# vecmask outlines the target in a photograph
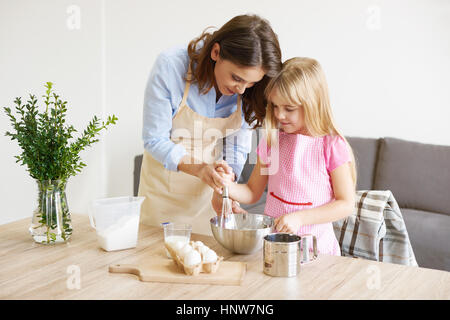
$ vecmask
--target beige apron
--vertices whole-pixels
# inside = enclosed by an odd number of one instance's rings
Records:
[[[159,226],[163,222],[171,222],[188,223],[192,225],[192,233],[212,234],[209,220],[216,215],[211,204],[213,189],[198,178],[180,171],[176,172],[165,169],[163,165],[152,157],[148,152],[144,151],[143,159],[140,176],[140,182],[138,194],[145,197],[141,210],[141,223],[148,225]],[[181,105],[172,120],[171,140],[175,143],[181,143],[189,154],[208,163],[213,163],[217,160],[222,159],[223,148],[222,139],[226,136],[234,133],[241,128],[242,117],[241,112],[241,97],[238,95],[236,111],[227,118],[208,118],[193,111],[186,103],[191,82],[187,80]],[[190,68],[187,76],[190,80]]]

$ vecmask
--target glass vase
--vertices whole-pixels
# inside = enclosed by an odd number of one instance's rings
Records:
[[[29,229],[31,235],[35,242],[43,244],[50,244],[65,243],[70,239],[72,232],[71,216],[69,212],[65,190],[66,186],[66,181],[62,180],[47,180],[43,181],[37,181],[38,189],[38,206],[33,213],[32,223]]]

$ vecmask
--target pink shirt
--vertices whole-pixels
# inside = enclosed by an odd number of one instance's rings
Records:
[[[351,161],[349,150],[344,140],[338,136],[330,136],[314,137],[297,134],[289,134],[279,130],[279,144],[267,148],[266,138],[262,138],[257,148],[257,152],[262,162],[269,165],[268,193],[264,213],[275,218],[291,212],[322,206],[334,200],[334,195],[332,187],[330,172],[345,163]],[[318,252],[340,256],[340,249],[333,230],[333,225],[330,223],[301,226],[297,235],[310,234],[316,235],[318,242]]]

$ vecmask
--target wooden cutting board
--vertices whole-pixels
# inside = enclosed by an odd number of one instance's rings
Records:
[[[187,275],[179,271],[175,264],[172,260],[160,255],[151,256],[147,261],[136,264],[115,264],[109,266],[109,273],[127,273],[135,275],[142,281],[149,282],[162,282],[177,283],[200,284],[227,285],[241,285],[243,281],[246,271],[246,264],[242,262],[226,261],[222,261],[218,270],[216,273],[203,273],[203,272],[196,276]]]

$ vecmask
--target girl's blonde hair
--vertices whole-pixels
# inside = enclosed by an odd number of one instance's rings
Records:
[[[333,117],[330,103],[327,82],[323,71],[318,61],[312,58],[296,57],[288,60],[283,63],[282,69],[276,76],[272,78],[265,90],[265,95],[268,101],[264,125],[266,131],[267,145],[269,146],[276,141],[277,137],[276,130],[278,127],[278,122],[275,117],[272,103],[270,98],[274,90],[278,90],[279,95],[286,99],[290,105],[303,107],[305,127],[308,133],[315,137],[327,135],[338,136],[342,137],[347,144],[349,148],[352,160],[351,167],[353,181],[355,186],[357,177],[355,159],[352,149],[345,137],[340,132],[337,128]]]

